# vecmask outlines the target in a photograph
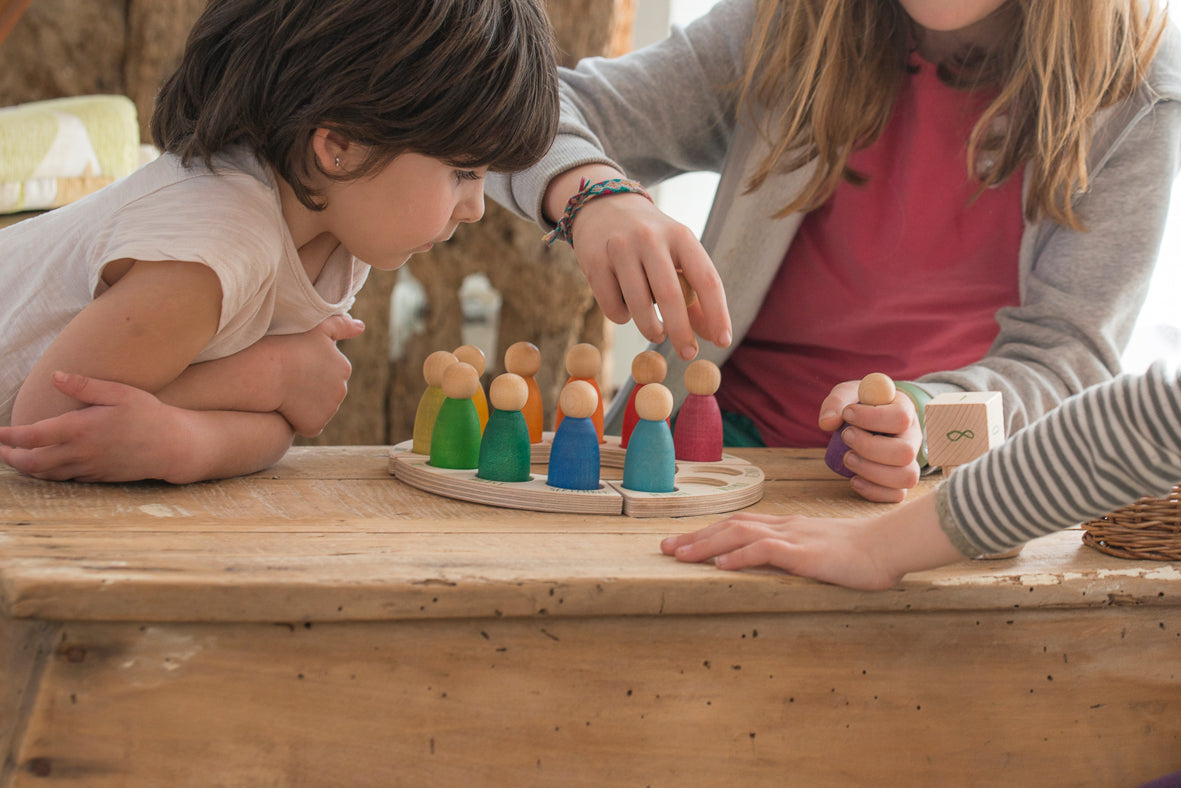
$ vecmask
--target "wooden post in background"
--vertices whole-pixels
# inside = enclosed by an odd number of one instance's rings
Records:
[[[307,444],[386,444],[411,437],[415,407],[422,388],[421,365],[429,352],[460,346],[463,315],[458,291],[467,275],[483,272],[502,297],[497,348],[483,348],[488,356],[487,380],[503,370],[503,349],[519,339],[535,343],[543,353],[539,378],[550,426],[560,387],[565,378],[564,359],[567,349],[581,340],[604,346],[606,326],[570,249],[562,244],[546,250],[539,229],[489,201],[483,222],[459,228],[451,242],[411,261],[407,267],[425,290],[425,320],[421,332],[405,341],[403,357],[390,362],[391,297],[399,272],[373,271],[352,312],[368,326],[363,336],[340,344],[354,366],[347,399],[324,433]],[[207,0],[33,0],[0,49],[0,106],[63,96],[113,92],[130,96],[138,107],[143,141],[149,141],[148,126],[156,91],[174,67],[192,24]],[[571,66],[584,56],[621,54],[631,47],[635,0],[547,0],[563,65]]]

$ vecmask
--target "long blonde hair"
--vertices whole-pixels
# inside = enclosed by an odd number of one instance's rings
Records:
[[[1001,39],[1013,45],[939,64],[940,77],[961,88],[989,87],[998,92],[973,129],[967,147],[966,167],[983,189],[1000,183],[1024,166],[1031,170],[1026,215],[1030,221],[1046,218],[1081,230],[1071,199],[1088,188],[1087,154],[1091,140],[1091,120],[1096,112],[1128,96],[1141,82],[1163,34],[1165,11],[1154,0],[1011,0],[998,10],[1010,29]],[[847,165],[849,154],[877,139],[888,122],[919,31],[896,0],[759,0],[757,21],[748,56],[741,101],[747,109],[756,103],[765,109],[772,149],[748,185],[755,190],[773,173],[793,170],[814,159],[818,165],[800,195],[776,216],[817,207],[832,194],[840,179],[861,180]],[[993,165],[984,171],[975,166],[978,156],[986,151]]]

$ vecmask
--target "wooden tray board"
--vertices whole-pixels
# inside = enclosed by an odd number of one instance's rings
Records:
[[[675,479],[676,491],[668,493],[650,493],[627,490],[618,480],[604,480],[597,491],[565,490],[549,486],[544,475],[535,473],[530,482],[510,483],[479,479],[475,470],[439,469],[429,465],[429,456],[411,452],[412,441],[404,441],[391,448],[389,470],[392,475],[410,485],[431,493],[485,505],[547,512],[626,515],[633,517],[689,516],[727,512],[746,507],[760,500],[764,489],[764,474],[759,467],[737,456],[723,454],[722,461],[714,463],[690,463],[678,461]],[[609,436],[600,448],[600,467],[623,468],[625,456],[617,436]],[[531,460],[534,465],[547,465],[553,433],[545,433],[542,442],[532,445]]]

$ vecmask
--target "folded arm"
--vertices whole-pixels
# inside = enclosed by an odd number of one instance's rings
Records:
[[[25,381],[14,405],[12,427],[0,428],[0,458],[20,471],[43,478],[106,481],[159,478],[178,483],[250,473],[272,464],[290,447],[294,424],[311,435],[320,430],[342,400],[349,367],[341,355],[335,375],[314,375],[315,363],[291,364],[291,359],[334,360],[336,339],[359,333],[359,324],[346,317],[294,338],[278,337],[233,359],[190,367],[191,361],[215,333],[220,315],[221,293],[218,277],[204,265],[182,262],[112,263],[111,287],[74,318],[51,345]],[[283,387],[290,379],[302,382],[302,392]],[[275,376],[274,369],[285,365],[289,374]],[[306,395],[316,391],[315,402]]]

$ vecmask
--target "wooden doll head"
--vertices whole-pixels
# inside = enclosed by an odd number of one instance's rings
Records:
[[[660,383],[645,384],[637,394],[635,403],[637,415],[642,419],[652,421],[662,421],[668,418],[671,413],[673,402],[673,398],[669,389]]]
[[[532,377],[538,372],[541,362],[541,355],[539,350],[534,344],[524,341],[515,343],[508,348],[505,354],[505,370],[524,377]]]
[[[482,376],[486,369],[486,357],[482,350],[473,345],[463,345],[455,349],[454,354],[459,361],[469,364],[476,370],[477,374]]]
[[[636,355],[633,359],[631,367],[631,374],[637,385],[645,385],[651,383],[662,383],[667,374],[667,362],[661,354],[654,350],[646,350]]]
[[[579,343],[570,348],[566,356],[566,367],[568,372],[572,377],[581,378],[594,378],[600,373],[602,366],[602,355],[598,348],[592,344],[586,343]]]
[[[588,418],[596,411],[598,403],[598,397],[593,386],[586,381],[576,380],[568,383],[563,387],[559,401],[562,411],[567,417],[580,418]]]
[[[457,361],[446,368],[443,374],[442,387],[444,394],[450,399],[469,399],[473,397],[479,388],[479,376],[475,369],[469,364]]]
[[[896,388],[892,379],[883,373],[875,372],[867,375],[859,382],[858,397],[860,403],[871,405],[882,405],[891,403],[894,399]]]
[[[700,359],[691,363],[686,369],[684,379],[687,390],[692,394],[703,395],[713,395],[718,389],[720,385],[720,371],[716,364],[708,360]]]
[[[489,392],[489,398],[493,408],[499,411],[520,411],[525,405],[528,399],[528,386],[524,379],[515,373],[503,373],[492,381]]]
[[[436,351],[427,356],[424,362],[423,369],[424,378],[428,386],[441,386],[444,373],[448,367],[458,362],[455,355],[446,351]]]

